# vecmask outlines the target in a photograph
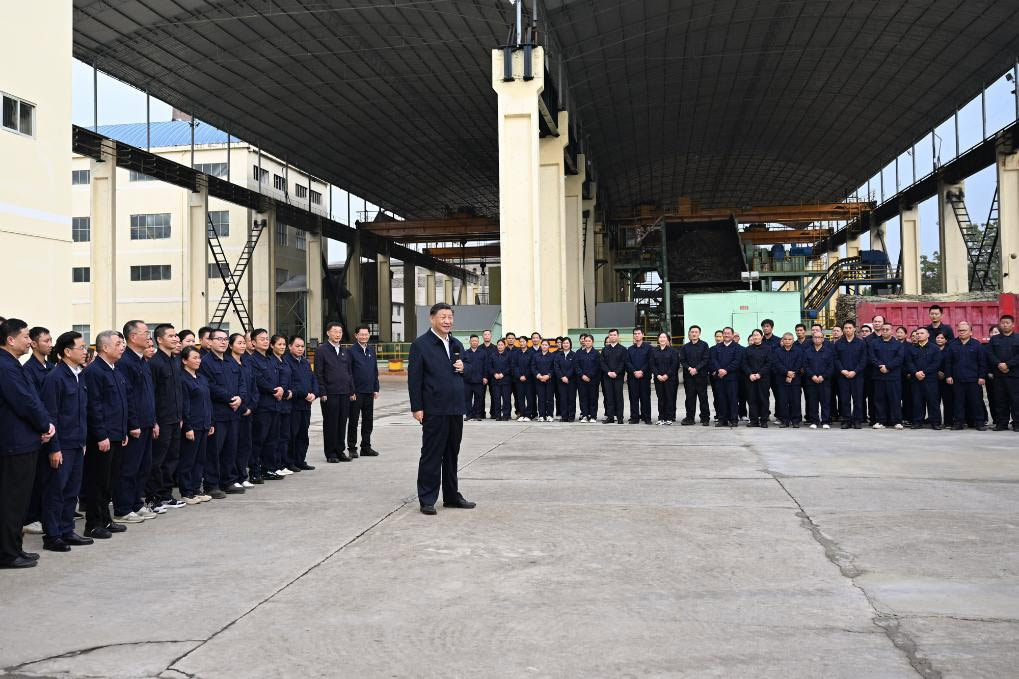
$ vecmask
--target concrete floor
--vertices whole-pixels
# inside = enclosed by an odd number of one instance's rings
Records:
[[[321,464],[321,425],[313,423],[312,463],[320,468],[228,499],[173,511],[105,542],[64,554],[44,553],[39,568],[0,574],[0,676],[40,677],[847,677],[1015,677],[1019,661],[1019,437],[1013,433],[778,430],[469,422],[461,454],[461,489],[479,507],[472,511],[439,509],[438,517],[421,516],[413,493],[420,428],[409,417],[404,383],[390,377],[378,407],[375,444],[383,456],[335,465]]]

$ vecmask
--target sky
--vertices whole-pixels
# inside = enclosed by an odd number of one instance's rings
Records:
[[[1016,120],[1015,86],[1004,75],[987,88],[984,103],[979,96],[959,108],[958,125],[953,117],[937,126],[933,136],[929,131],[917,130],[917,136],[927,133],[915,148],[916,179],[920,179],[931,171],[936,155],[942,165],[955,158],[957,147],[962,153],[982,140],[985,129],[988,136]],[[145,122],[145,93],[100,72],[98,78],[98,125]],[[95,123],[93,92],[93,71],[91,67],[75,59],[72,70],[72,117],[75,124],[88,127]],[[914,160],[909,149],[890,149],[887,154],[891,162],[871,179],[869,189],[873,201],[882,202],[881,181],[883,177],[885,199],[895,194],[896,178],[894,159],[898,153],[900,190],[911,184]],[[972,219],[978,223],[986,222],[996,185],[995,167],[991,166],[967,179],[965,183],[966,204]],[[332,195],[335,218],[348,224],[363,218],[366,210],[370,219],[377,211],[377,207],[354,195],[350,195],[351,210],[347,215],[348,193],[341,188],[333,186]],[[938,249],[938,216],[937,201],[934,197],[920,204],[921,236],[921,253],[929,255]],[[898,217],[886,224],[886,247],[892,262],[898,261],[900,246],[899,221]],[[152,122],[169,120],[172,107],[152,97],[150,105]],[[330,242],[328,258],[332,264],[346,256],[343,244]],[[861,245],[868,248],[869,238],[864,235]],[[862,198],[867,192],[867,183],[859,191]]]

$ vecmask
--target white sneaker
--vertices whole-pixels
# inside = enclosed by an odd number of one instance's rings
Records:
[[[119,516],[114,516],[114,521],[121,523],[141,523],[146,520],[142,517],[133,511],[125,515]]]
[[[829,424],[823,424],[822,427],[822,429],[826,430],[830,430],[831,428]]]
[[[899,430],[903,430],[903,425],[900,423],[898,423],[894,425],[894,429]]]
[[[818,428],[816,424],[810,424],[809,429],[815,430]]]
[[[879,422],[873,425],[871,428],[877,430],[886,428],[884,426],[884,425]]]
[[[197,496],[192,496],[188,497],[183,497],[184,502],[188,505],[196,505],[201,503],[203,501]]]
[[[290,475],[294,473],[288,469],[284,468],[282,468],[274,472],[278,475],[279,475],[285,476]]]
[[[22,532],[23,534],[38,535],[42,535],[44,531],[39,520],[23,526]]]
[[[530,420],[530,418],[526,416],[522,416],[517,420],[520,421],[525,422],[529,422]]]
[[[144,519],[153,519],[157,517],[157,514],[147,507],[143,505],[143,507],[135,512]]]
[[[246,480],[241,483],[241,487],[248,488],[252,488],[256,485],[247,480]]]
[[[169,509],[184,507],[186,506],[186,503],[179,499],[171,498],[170,500],[166,500],[161,503],[164,508]]]
[[[213,498],[209,495],[205,494],[199,494],[201,495],[196,495],[196,498],[202,503],[211,501],[212,499]]]

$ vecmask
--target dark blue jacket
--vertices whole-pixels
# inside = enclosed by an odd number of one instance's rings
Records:
[[[679,353],[671,346],[667,346],[663,349],[656,346],[650,353],[650,368],[651,372],[654,376],[667,375],[671,381],[678,379],[679,362]]]
[[[185,369],[179,379],[184,396],[183,413],[183,432],[194,431],[196,436],[212,427],[212,404],[209,383],[205,375],[200,372],[194,377]],[[210,359],[211,356],[202,361]]]
[[[41,397],[43,385],[45,378],[54,367],[52,363],[47,360],[43,363],[40,363],[33,354],[30,354],[28,359],[23,366],[37,393]]]
[[[650,368],[650,361],[652,348],[647,342],[643,342],[639,347],[635,344],[629,346],[626,350],[626,368],[629,374],[639,370],[645,373],[645,379]]]
[[[312,371],[308,360],[304,357],[298,359],[289,353],[284,357],[291,370],[291,388],[293,395],[291,402],[293,411],[310,411],[311,403],[306,400],[308,394],[319,395],[319,387],[315,376]]]
[[[695,379],[701,377],[706,377],[710,371],[710,349],[707,343],[701,339],[696,342],[688,342],[682,345],[681,350],[681,361],[684,368],[684,376]],[[692,376],[689,372],[690,367],[697,370],[697,376]]]
[[[772,375],[772,365],[774,350],[771,346],[763,344],[750,345],[744,350],[742,362],[741,366],[743,373],[747,376],[754,374],[758,374],[763,382],[770,382]]]
[[[1007,336],[1003,334],[992,336],[987,347],[988,353],[989,371],[994,374],[996,378],[1019,379],[1019,334],[1015,332]],[[1006,363],[1009,369],[1009,373],[1001,373],[997,367],[999,363]]]
[[[246,353],[242,356],[241,363],[241,374],[244,381],[246,393],[246,397],[239,410],[243,416],[245,411],[250,410],[253,415],[256,412],[260,399],[254,371],[252,355]]]
[[[50,419],[55,425],[56,433],[47,446],[47,452],[82,450],[86,444],[87,428],[87,403],[88,393],[81,373],[77,378],[65,363],[61,363],[48,373],[43,385],[43,400]]]
[[[804,373],[807,379],[815,376],[819,376],[829,380],[835,373],[834,352],[829,343],[825,342],[818,351],[811,342],[811,346],[801,350],[804,355]]]
[[[600,381],[601,373],[601,364],[599,352],[593,347],[589,353],[582,348],[576,352],[574,362],[575,372],[578,382],[582,380],[582,376],[587,376],[591,382],[596,383]]]
[[[486,359],[485,364],[485,368],[487,371],[488,358],[498,353],[497,345],[494,341],[493,343],[487,346],[483,344],[479,344],[479,350],[484,351]],[[491,379],[491,374],[486,372],[485,377]]]
[[[851,343],[844,337],[834,343],[835,365],[836,372],[840,375],[843,370],[856,372],[862,378],[869,359],[868,343],[857,336]]]
[[[269,357],[276,363],[279,376],[279,383],[283,390],[283,398],[277,402],[278,406],[278,411],[282,413],[288,413],[292,412],[292,400],[293,396],[292,389],[292,384],[293,378],[290,366],[286,361],[285,357],[277,357],[274,355]]]
[[[566,377],[570,383],[578,381],[576,374],[576,368],[577,352],[572,350],[568,352],[560,349],[554,356],[554,377],[556,382],[562,384],[561,378]]]
[[[274,392],[277,387],[281,387],[280,364],[269,351],[264,355],[257,351],[250,355],[252,370],[259,397],[257,408],[258,412],[281,412],[279,401],[274,397]]]
[[[377,356],[375,348],[368,344],[363,350],[359,343],[355,343],[350,348],[351,364],[354,392],[359,394],[380,392]]]
[[[723,379],[727,380],[735,380],[739,378],[739,373],[742,361],[743,348],[737,343],[733,341],[727,347],[724,343],[720,343],[710,348],[709,352],[711,373],[714,373],[721,369],[725,369],[727,373]]]
[[[543,354],[539,351],[533,358],[531,363],[532,369],[532,374],[535,378],[539,375],[543,376],[547,375],[551,377],[554,376],[554,365],[555,355],[551,352],[547,352]]]
[[[214,352],[209,352],[203,358],[199,372],[206,377],[213,406],[213,421],[218,423],[243,416],[243,411],[239,407],[236,412],[230,407],[229,401],[238,395],[243,403],[247,397],[246,386],[242,375],[241,366],[231,358],[219,359]]]
[[[338,352],[328,341],[318,346],[315,354],[314,371],[323,394],[327,396],[334,395],[348,395],[355,392],[351,372],[351,353],[349,349],[341,346]]]
[[[129,346],[116,366],[118,370],[122,371],[129,384],[130,390],[129,396],[133,406],[132,413],[133,417],[129,424],[129,429],[144,428],[149,428],[156,424],[155,390],[151,371],[145,360],[137,355]]]
[[[488,352],[479,347],[476,351],[466,348],[461,357],[464,364],[464,368],[463,379],[466,384],[482,384],[482,381],[486,375],[486,365],[488,357]]]
[[[153,383],[155,396],[155,408],[156,424],[167,425],[179,423],[183,417],[183,395],[180,377],[183,370],[178,356],[169,356],[159,348],[147,363]]]
[[[507,348],[501,355],[498,351],[492,352],[486,357],[486,366],[485,370],[490,380],[497,384],[509,384],[511,381],[510,358],[509,350]],[[502,374],[502,379],[495,378],[496,373]]]
[[[510,355],[509,357],[511,377],[515,383],[522,376],[530,378],[531,374],[531,367],[530,362],[532,357],[530,353],[514,347],[512,350],[507,350]]]
[[[982,378],[986,377],[988,370],[987,353],[979,341],[971,338],[965,345],[961,340],[957,339],[947,345],[944,371],[947,377],[952,377],[954,382],[965,383],[973,383]]]
[[[772,334],[770,338],[764,337],[762,332],[762,340],[761,344],[774,350],[775,349],[780,348],[780,339],[778,335]]]
[[[48,432],[51,420],[22,364],[10,352],[0,349],[0,455],[14,455],[37,450],[43,445],[39,436]]]
[[[779,384],[785,384],[788,372],[792,371],[795,375],[789,384],[795,385],[800,383],[800,377],[804,362],[804,352],[793,345],[788,351],[781,346],[773,351],[771,362],[773,379]]]
[[[408,369],[408,387],[412,412],[423,411],[428,416],[461,416],[465,414],[465,398],[463,376],[453,368],[454,361],[451,357],[458,353],[462,356],[464,350],[462,344],[453,337],[449,337],[450,351],[448,355],[442,340],[429,329],[412,343],[409,356]]]
[[[628,355],[627,351],[622,345],[618,343],[614,346],[606,344],[600,352],[600,366],[602,374],[606,377],[608,377],[607,373],[612,372],[617,373],[617,379],[623,376],[627,368],[628,360]]]
[[[108,439],[112,442],[120,442],[128,435],[129,423],[132,419],[130,393],[130,388],[124,370],[119,367],[111,367],[98,355],[82,373],[88,393],[88,429],[87,436],[90,441],[96,442]]]
[[[922,347],[918,344],[909,345],[906,354],[906,370],[911,376],[920,371],[925,372],[925,381],[929,379],[937,380],[937,373],[942,370],[944,359],[944,354],[933,341],[928,341],[926,345]]]
[[[521,365],[522,369],[526,370],[526,373],[521,373],[527,377],[529,381],[533,382],[533,377],[535,373],[534,362],[537,357],[540,353],[540,348],[531,347],[522,352]]]
[[[936,330],[930,322],[926,327],[930,336],[930,342],[934,344],[934,335],[939,332],[945,335],[950,342],[956,338],[953,330],[951,326],[943,322]]]
[[[879,340],[870,344],[870,359],[873,370],[873,379],[879,381],[897,381],[901,379],[905,351],[902,343],[892,337],[889,341]],[[883,374],[880,370],[879,365],[884,365],[888,372]]]

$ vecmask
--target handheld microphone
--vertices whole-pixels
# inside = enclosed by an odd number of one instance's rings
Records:
[[[454,364],[461,359],[461,355],[459,351],[454,349],[451,353],[451,363]],[[455,366],[453,371],[456,371]]]

